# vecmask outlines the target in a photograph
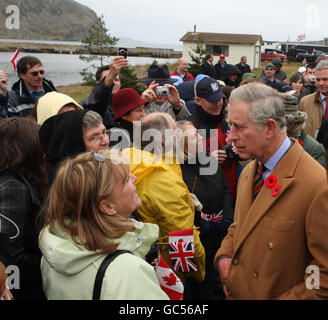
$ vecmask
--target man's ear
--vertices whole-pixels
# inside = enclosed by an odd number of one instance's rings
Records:
[[[117,213],[115,209],[116,208],[113,208],[109,200],[107,199],[103,199],[105,200],[101,200],[99,204],[99,210],[103,213],[109,215],[115,215]]]
[[[273,119],[268,119],[267,122],[267,139],[271,139],[273,135],[274,135],[276,131],[278,126],[277,122]]]
[[[198,105],[200,102],[200,98],[196,96],[195,97],[195,101]]]

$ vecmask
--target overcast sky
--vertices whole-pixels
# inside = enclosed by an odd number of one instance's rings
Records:
[[[250,1],[240,0],[223,1],[219,0],[112,0],[78,0],[76,1],[87,6],[95,11],[99,15],[103,14],[105,22],[110,34],[119,38],[129,38],[139,41],[153,43],[183,45],[179,40],[187,31],[193,31],[194,25],[197,25],[197,31],[202,32],[251,34],[261,34],[265,41],[273,40],[284,41],[296,41],[297,36],[306,33],[306,40],[321,40],[328,35],[328,0],[291,0],[254,0]]]

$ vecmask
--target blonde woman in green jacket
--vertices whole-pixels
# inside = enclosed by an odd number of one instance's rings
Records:
[[[40,247],[43,254],[41,265],[44,292],[49,300],[92,300],[94,283],[98,269],[107,255],[112,254],[119,250],[129,250],[132,254],[124,253],[115,258],[104,274],[100,299],[105,300],[168,300],[168,297],[160,287],[153,267],[143,259],[149,250],[152,243],[157,240],[159,232],[158,226],[153,224],[137,222],[131,218],[131,214],[141,205],[141,201],[135,190],[134,183],[136,179],[129,171],[129,167],[118,160],[111,151],[101,151],[97,153],[89,152],[79,155],[73,159],[67,159],[61,165],[52,186],[44,212],[46,221],[45,226],[40,235]]]

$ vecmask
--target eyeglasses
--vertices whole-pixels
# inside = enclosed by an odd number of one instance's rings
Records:
[[[273,71],[273,69],[269,68],[264,69],[267,71]]]
[[[40,72],[40,75],[44,75],[45,71],[43,70],[38,71],[31,72],[29,73],[33,76],[37,76]]]
[[[106,137],[106,134],[109,139],[110,131],[109,129],[107,130],[103,133],[97,135],[93,137],[90,141],[92,144],[98,144],[102,141],[103,137]]]

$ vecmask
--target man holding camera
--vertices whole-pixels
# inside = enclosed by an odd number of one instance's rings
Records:
[[[328,61],[322,61],[318,63],[315,69],[316,85],[318,89],[318,92],[308,95],[304,97],[300,100],[299,106],[299,110],[307,112],[307,118],[305,130],[311,137],[316,138],[317,135],[323,120],[326,120],[328,117]]]
[[[185,103],[180,97],[177,89],[172,85],[176,80],[170,78],[170,74],[167,65],[158,66],[154,64],[149,67],[148,73],[148,77],[139,80],[147,85],[147,89],[141,94],[142,98],[149,101],[149,105],[145,105],[145,110],[146,114],[157,112],[165,112],[170,114],[174,120],[178,121],[187,119],[190,115],[188,110],[185,105]]]
[[[228,143],[229,128],[225,118],[223,107],[223,99],[225,96],[218,81],[210,77],[206,77],[199,81],[198,82],[195,89],[196,93],[195,99],[197,106],[194,112],[189,120],[193,123],[196,129],[206,129],[198,132],[203,137],[206,142],[206,151],[211,153],[212,156],[217,159],[222,168],[225,178],[229,188],[232,199],[234,200],[236,195],[237,179],[237,163],[238,155],[235,147]]]
[[[306,83],[302,92],[300,99],[303,98],[303,97],[314,93],[317,92],[316,79],[315,75],[315,71],[316,63],[315,62],[311,62],[306,65],[306,71],[304,75],[305,77]]]

